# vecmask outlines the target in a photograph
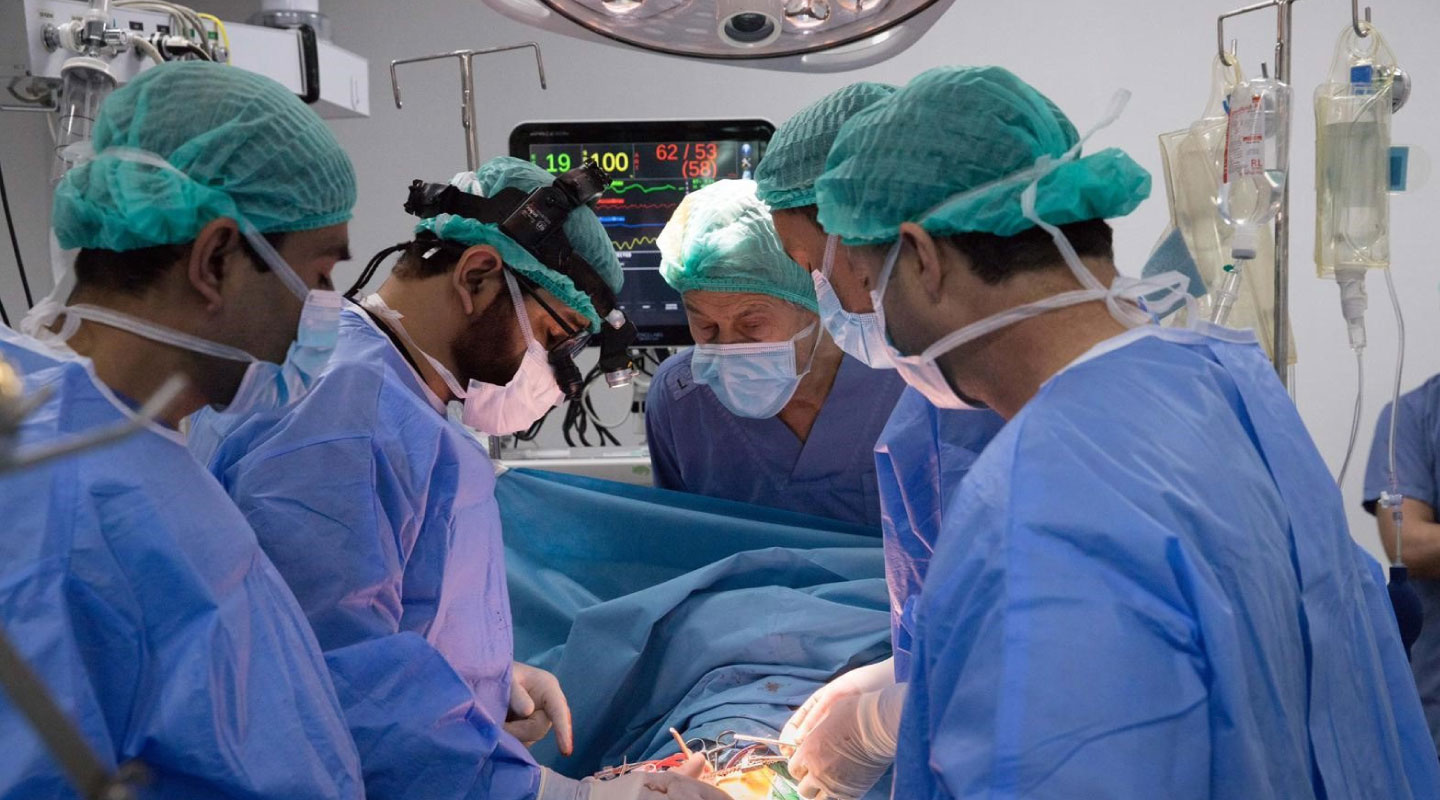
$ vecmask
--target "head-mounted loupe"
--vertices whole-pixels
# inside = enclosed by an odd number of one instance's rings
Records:
[[[591,264],[574,249],[563,230],[564,221],[578,208],[591,206],[610,183],[610,176],[589,160],[583,166],[558,175],[553,183],[528,193],[516,188],[505,188],[491,197],[480,197],[449,184],[426,183],[418,180],[412,182],[404,209],[415,217],[428,218],[447,213],[493,224],[543,264],[566,277],[590,299],[603,321],[598,336],[600,349],[599,365],[609,387],[628,386],[636,372],[628,351],[637,335],[634,325],[617,306],[614,292]],[[551,366],[568,401],[578,400],[583,390],[583,382],[572,358],[580,349],[569,339],[549,352]]]

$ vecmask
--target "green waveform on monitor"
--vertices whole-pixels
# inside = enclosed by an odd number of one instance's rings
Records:
[[[649,186],[639,183],[632,183],[621,181],[613,181],[609,190],[617,194],[624,194],[633,190],[638,190],[647,195],[659,191],[685,191],[687,187],[683,185],[661,184]]]
[[[657,241],[656,237],[650,236],[641,236],[626,240],[612,240],[612,244],[615,250],[620,251],[635,250],[639,245],[649,244],[653,245]]]

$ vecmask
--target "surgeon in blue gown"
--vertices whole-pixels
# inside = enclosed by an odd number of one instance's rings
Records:
[[[912,388],[905,388],[875,443],[875,458],[890,597],[893,659],[832,683],[811,697],[786,728],[785,735],[792,738],[804,735],[806,718],[819,718],[832,702],[859,690],[905,680],[909,673],[914,603],[919,594],[940,527],[944,502],[1003,423],[1001,416],[985,409],[941,409]],[[834,341],[848,355],[875,369],[893,369],[868,293],[849,267],[849,249],[819,227],[814,187],[841,126],[853,116],[897,91],[887,84],[858,81],[803,108],[777,129],[756,172],[757,196],[771,208],[775,229],[786,252],[811,274],[822,322]]]
[[[1162,330],[1148,320],[1185,295],[1184,279],[1174,274],[1138,281],[1117,276],[1106,218],[1127,214],[1149,193],[1149,175],[1117,149],[1081,154],[1078,132],[1052,102],[1002,68],[935,69],[845,123],[817,186],[820,224],[852,246],[852,262],[873,294],[892,359],[907,382],[940,404],[975,397],[1008,419],[953,494],[915,614],[916,638],[910,682],[834,706],[791,758],[792,770],[813,787],[844,797],[896,751],[895,797],[1440,797],[1440,773],[1392,617],[1378,565],[1349,537],[1338,491],[1253,335],[1202,326],[1192,330]]]
[[[723,180],[688,195],[659,237],[664,279],[682,295],[695,347],[668,359],[657,372],[647,397],[646,426],[656,486],[879,527],[881,513],[872,449],[904,385],[893,372],[873,369],[839,349],[820,322],[811,278],[786,254],[775,233],[768,208],[756,198],[753,180]]]
[[[350,162],[322,121],[288,90],[267,78],[224,65],[188,61],[152,68],[107,98],[94,126],[95,159],[69,171],[57,188],[52,217],[60,246],[80,250],[72,273],[22,324],[33,336],[0,328],[0,356],[24,372],[24,391],[44,400],[26,416],[13,443],[25,452],[134,420],[136,407],[175,374],[189,386],[161,415],[122,441],[0,475],[0,626],[107,769],[139,759],[152,779],[141,796],[157,798],[362,798],[361,768],[321,653],[301,610],[240,512],[187,450],[176,424],[203,404],[254,404],[255,392],[294,343],[306,289],[323,288],[345,248],[356,188]],[[0,798],[81,797],[11,700],[0,690]]]
[[[1365,509],[1376,516],[1381,542],[1392,559],[1398,557],[1394,525],[1388,510],[1377,507],[1383,492],[1403,496],[1403,540],[1400,545],[1411,582],[1420,598],[1424,624],[1411,652],[1411,662],[1432,736],[1440,749],[1440,529],[1435,510],[1440,507],[1440,410],[1440,376],[1436,376],[1400,397],[1395,439],[1395,474],[1392,486],[1390,470],[1390,432],[1393,407],[1388,406],[1379,416],[1365,475],[1363,500]]]
[[[512,627],[493,465],[478,438],[447,417],[447,401],[462,402],[461,421],[470,428],[498,435],[528,428],[562,398],[546,353],[601,325],[591,298],[555,266],[459,205],[422,217],[399,262],[378,292],[343,310],[337,346],[327,368],[302,400],[278,412],[254,416],[228,431],[205,460],[252,524],[316,631],[360,752],[368,798],[530,800],[641,800],[670,790],[672,797],[717,799],[713,788],[670,774],[655,787],[636,776],[596,787],[538,767],[526,749],[554,726],[561,751],[572,749],[568,705],[553,675],[513,661]],[[525,161],[499,157],[450,181],[459,194],[492,198],[511,189],[522,198],[553,183],[555,177]],[[623,278],[608,238],[592,210],[582,207],[567,212],[562,231],[574,254],[614,291]],[[204,415],[194,425],[213,428],[221,422]]]

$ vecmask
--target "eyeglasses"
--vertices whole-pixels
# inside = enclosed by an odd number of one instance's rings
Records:
[[[585,384],[581,372],[573,360],[590,341],[592,335],[588,329],[576,330],[539,294],[539,287],[531,279],[515,270],[511,270],[522,292],[533,298],[552,318],[560,327],[565,336],[559,343],[547,348],[547,358],[558,385],[567,400],[572,401],[578,400],[583,394]]]
[[[577,330],[539,294],[540,287],[529,277],[517,271],[511,270],[523,293],[534,299],[551,318],[558,324],[565,336],[559,343],[546,348],[548,353],[560,353],[572,358],[588,344],[592,335],[588,329]]]

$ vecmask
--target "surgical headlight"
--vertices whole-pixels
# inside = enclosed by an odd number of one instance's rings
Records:
[[[452,185],[413,181],[405,207],[406,212],[424,219],[447,213],[494,225],[543,264],[571,280],[577,289],[588,296],[602,320],[598,335],[600,352],[599,365],[610,387],[628,386],[636,372],[628,351],[638,335],[634,325],[617,306],[615,294],[593,266],[573,248],[563,229],[564,222],[575,209],[592,205],[610,183],[610,176],[592,161],[582,166],[559,175],[553,183],[528,193],[516,188],[507,188],[490,197],[477,196]],[[579,398],[584,382],[572,358],[592,338],[587,334],[578,345],[550,348],[549,359],[557,380],[569,401]],[[547,307],[567,331],[569,325]],[[520,284],[534,291],[527,280]],[[571,344],[578,336],[566,340]]]

